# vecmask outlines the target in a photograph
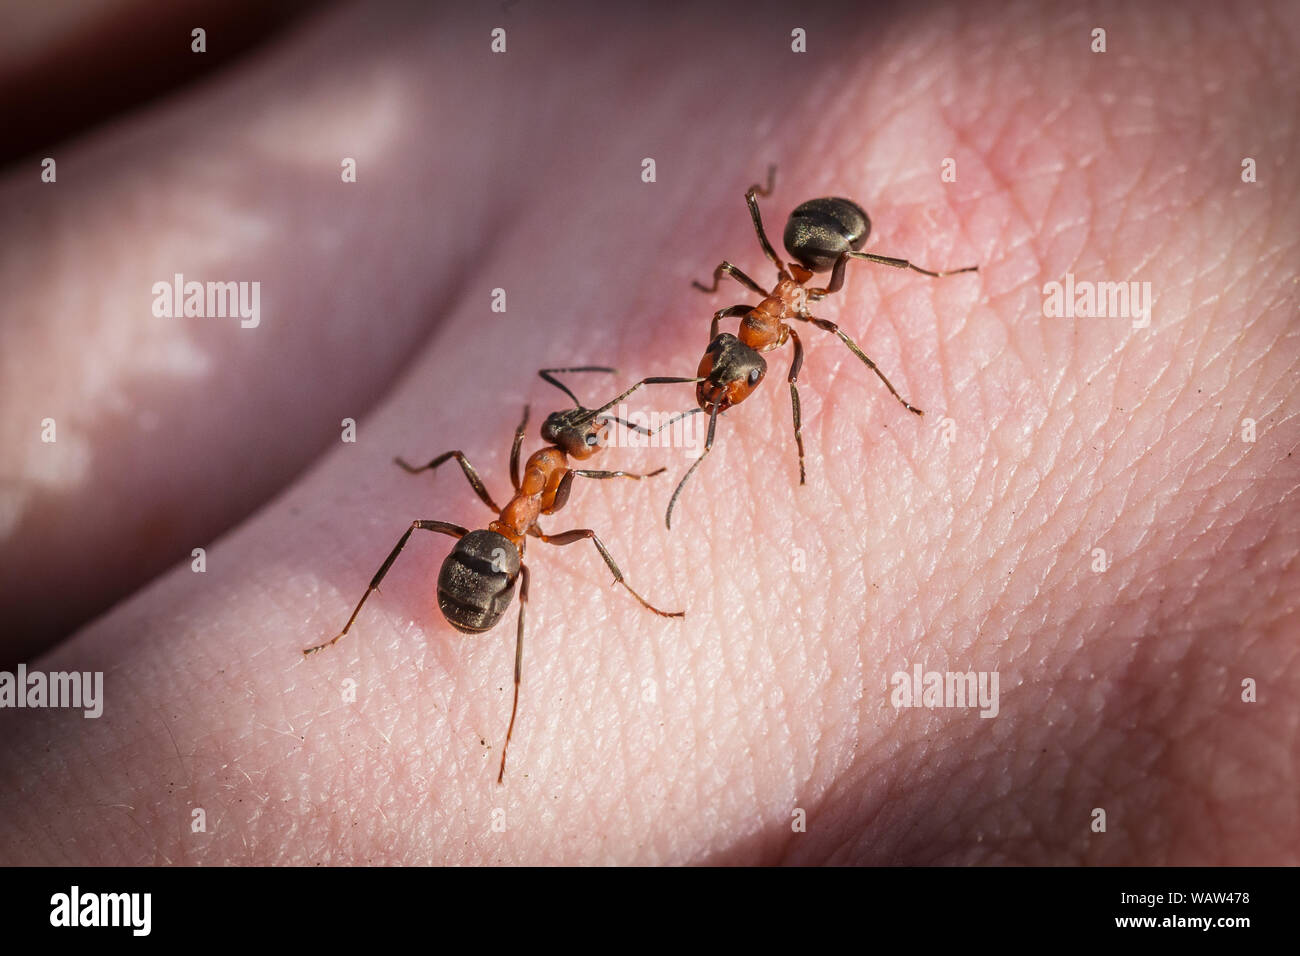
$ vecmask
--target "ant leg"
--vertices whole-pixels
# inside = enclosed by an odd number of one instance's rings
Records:
[[[712,320],[709,340],[710,344],[717,338],[721,319],[742,316],[751,311],[753,307],[743,304],[738,304],[720,310],[715,313]]]
[[[918,415],[925,414],[922,410],[912,405],[903,398],[876,365],[847,334],[834,323],[830,321],[812,316],[792,316],[796,318],[808,322],[825,331],[832,332],[864,363],[873,370],[898,401],[910,411]]]
[[[452,450],[444,453],[431,460],[428,464],[418,467],[410,465],[400,457],[394,459],[395,463],[404,470],[411,474],[417,474],[425,470],[433,470],[452,458],[457,459],[466,478],[482,501],[490,508],[499,514],[502,509],[494,502],[481,479],[472,465],[460,450]]]
[[[581,540],[590,539],[613,574],[615,584],[621,584],[647,609],[661,616],[668,617],[684,617],[684,611],[668,612],[661,610],[652,605],[627,584],[620,569],[597,534],[592,529],[577,529],[553,535],[539,534],[543,542],[559,546],[566,545]]]
[[[355,608],[342,631],[328,642],[305,649],[302,654],[309,655],[336,643],[348,632],[365,602],[372,592],[377,591],[380,583],[406,544],[412,532],[417,529],[439,532],[459,539],[468,533],[466,528],[446,522],[430,520],[415,520],[407,529],[372,579],[365,593]]]
[[[799,457],[800,485],[805,484],[804,449],[801,430],[801,406],[796,384],[798,375],[802,365],[804,356],[803,346],[798,335],[794,330],[790,328],[789,333],[794,345],[794,354],[788,377],[792,401],[794,428]]]
[[[774,188],[776,165],[770,165],[768,171],[767,187],[762,187],[757,184],[752,185],[746,193],[745,197],[758,238],[765,255],[774,263],[781,278],[789,277],[783,264],[776,254],[766,236],[757,203],[757,196],[768,197]],[[707,287],[697,281],[691,283],[698,289],[707,293],[716,292],[721,275],[728,274],[765,298],[768,293],[755,282],[729,262],[725,261],[715,269],[712,287]]]
[[[529,415],[529,406],[525,405],[523,416],[517,428],[514,436],[510,458],[510,474],[513,487],[516,493],[520,490],[519,461],[521,447]]]
[[[581,477],[596,479],[605,479],[623,477],[639,480],[645,478],[652,477],[667,471],[666,467],[662,467],[652,472],[644,474],[629,473],[622,471],[612,471],[572,470],[572,474]]]
[[[833,267],[829,281],[825,287],[807,289],[808,301],[819,301],[828,295],[839,291],[843,286],[846,274],[846,267],[850,255],[846,252],[838,257]]]
[[[765,189],[755,183],[746,193],[746,200],[760,244],[766,256],[776,267],[781,278],[789,278],[788,274],[782,260],[778,257],[765,233],[757,201],[758,196],[767,197],[773,191],[776,166],[771,164],[768,171],[768,181]]]
[[[517,638],[514,673],[514,699],[511,716],[503,748],[498,780],[498,785],[502,784],[507,752],[516,718],[521,677],[525,609],[528,598],[529,573],[526,565],[521,564],[520,605],[517,629]]]
[[[759,284],[730,262],[724,260],[714,271],[712,286],[706,286],[698,281],[693,281],[692,285],[697,289],[706,293],[716,292],[719,286],[720,278],[724,275],[728,275],[762,297],[766,297],[768,293]]]
[[[581,404],[571,390],[557,379],[553,377],[553,373],[598,372],[614,374],[618,370],[611,367],[591,366],[577,367],[541,369],[538,374],[543,379],[561,390],[572,399],[577,407],[582,408]]]
[[[851,258],[874,262],[898,268],[909,269],[933,277],[943,277],[961,273],[978,271],[978,265],[958,269],[943,271],[931,271],[918,266],[905,259],[884,256],[861,252],[850,252],[846,254]]]
[[[815,301],[840,290],[844,283],[847,263],[849,259],[859,259],[911,270],[933,277],[942,277],[979,270],[977,265],[954,270],[938,272],[925,269],[915,265],[907,260],[866,253],[849,251],[842,254],[837,260],[833,268],[830,280],[824,288],[808,289],[809,298]]]
[[[720,409],[715,405],[710,412],[710,421],[704,450],[701,455],[697,458],[676,488],[670,501],[666,514],[666,527],[671,531],[671,515],[676,502],[682,491],[683,487],[711,449],[714,439],[717,417]]]

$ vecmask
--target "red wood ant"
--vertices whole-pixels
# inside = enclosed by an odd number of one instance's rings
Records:
[[[445,521],[414,520],[377,571],[341,632],[329,641],[303,650],[305,656],[337,643],[348,632],[371,593],[376,590],[415,530],[433,531],[459,539],[442,563],[437,582],[438,606],[446,621],[462,633],[477,634],[493,629],[510,606],[517,578],[520,582],[512,714],[502,752],[498,783],[503,782],[506,754],[517,712],[524,636],[524,611],[528,599],[529,571],[523,560],[528,534],[557,547],[590,539],[615,578],[641,605],[660,616],[681,618],[685,612],[666,612],[650,604],[625,581],[622,572],[595,531],[586,528],[548,535],[538,527],[539,516],[554,514],[566,505],[574,477],[644,479],[664,472],[664,467],[645,475],[571,468],[569,459],[587,460],[603,447],[610,420],[650,436],[650,430],[604,413],[645,384],[696,383],[696,378],[657,377],[644,379],[597,409],[584,408],[567,386],[554,377],[555,373],[616,372],[613,368],[591,366],[541,370],[538,375],[570,396],[578,407],[550,414],[541,427],[541,438],[549,444],[528,458],[520,475],[519,458],[529,414],[527,405],[514,437],[509,464],[514,494],[504,508],[497,505],[473,466],[460,450],[447,451],[418,468],[397,457],[396,463],[411,474],[434,469],[454,458],[479,498],[499,516],[484,530],[471,530]]]
[[[793,341],[794,353],[788,376],[792,402],[795,437],[799,455],[800,485],[805,483],[804,449],[802,440],[800,402],[796,384],[804,356],[801,338],[786,321],[799,320],[836,335],[878,377],[905,408],[920,416],[924,412],[906,401],[860,347],[833,322],[811,315],[807,305],[843,288],[848,261],[859,259],[912,270],[935,278],[977,270],[977,265],[940,273],[924,269],[906,260],[859,251],[869,236],[871,225],[865,210],[851,200],[840,198],[811,199],[795,208],[786,224],[783,237],[786,250],[795,261],[785,264],[776,254],[765,233],[756,197],[768,197],[774,188],[776,166],[769,167],[766,189],[755,184],[744,194],[757,236],[766,257],[777,267],[778,281],[770,292],[725,259],[714,271],[711,287],[695,281],[692,285],[708,294],[717,290],[721,277],[726,274],[763,298],[758,305],[737,304],[717,311],[712,320],[709,345],[699,365],[696,395],[699,408],[710,416],[704,452],[694,462],[673,493],[666,514],[666,525],[671,528],[671,512],[687,481],[712,448],[718,414],[743,401],[755,390],[767,371],[763,354]],[[738,336],[718,331],[722,318],[742,317]],[[816,273],[832,273],[825,287],[807,286]]]

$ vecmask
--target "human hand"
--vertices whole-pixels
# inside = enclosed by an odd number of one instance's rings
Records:
[[[29,247],[17,301],[48,305],[47,322],[8,320],[6,357],[15,394],[81,394],[57,375],[86,332],[110,382],[134,382],[130,411],[151,411],[177,429],[165,446],[132,428],[95,434],[91,467],[64,495],[64,504],[87,509],[113,473],[95,571],[158,488],[165,499],[244,507],[282,482],[283,491],[220,541],[149,530],[174,544],[178,566],[30,666],[106,672],[105,714],[1,710],[0,858],[14,863],[1296,863],[1296,187],[1281,158],[1293,153],[1296,13],[1263,4],[1248,15],[1180,8],[1058,14],[1045,7],[1031,23],[996,5],[852,16],[841,11],[719,18],[557,13],[521,4],[489,23],[476,15],[346,9],[330,13],[258,61],[77,146],[84,186],[60,177],[57,209],[76,224],[80,253],[60,268],[71,223]],[[534,371],[548,364],[616,365],[618,380],[572,383],[589,405],[644,375],[691,375],[718,307],[752,299],[739,285],[705,297],[688,285],[726,258],[770,282],[740,196],[771,162],[779,163],[776,193],[762,203],[770,234],[797,203],[819,195],[851,196],[875,224],[867,250],[977,274],[938,280],[856,262],[844,290],[816,307],[846,329],[909,399],[926,410],[917,420],[831,335],[804,333],[808,354],[800,378],[809,484],[799,488],[782,351],[769,355],[768,382],[720,420],[718,445],[682,496],[670,533],[662,512],[689,458],[680,451],[607,449],[599,466],[669,474],[639,483],[587,482],[546,529],[598,530],[636,589],[685,621],[661,620],[609,585],[594,548],[534,546],[519,720],[503,787],[496,785],[514,655],[513,617],[473,639],[442,622],[432,601],[447,540],[414,540],[350,634],[333,649],[303,660],[301,649],[335,634],[386,552],[414,517],[482,527],[491,516],[449,468],[412,478],[390,460],[463,448],[499,500],[510,438],[525,401],[537,412],[565,405]],[[149,284],[182,273],[263,280],[260,328],[199,326],[208,319],[148,321]],[[1042,287],[1068,273],[1096,281],[1151,281],[1152,324],[1045,317]],[[999,672],[999,715],[892,707],[890,676],[924,670]],[[345,415],[359,420],[356,444],[341,444],[287,481]],[[29,430],[40,401],[3,405],[7,428]],[[646,407],[685,409],[690,387],[664,387]],[[337,181],[341,156],[358,155],[358,183]],[[489,27],[505,24],[509,51],[488,53]],[[7,248],[39,220],[6,218]],[[809,53],[786,52],[793,26],[808,29]],[[1110,52],[1088,51],[1093,25],[1106,26]],[[1260,162],[1258,184],[1242,184],[1241,159]],[[490,290],[508,289],[508,312],[489,311]],[[1259,681],[1259,703],[1241,702],[1241,679]],[[189,569],[192,546],[207,548],[207,572]],[[640,160],[653,156],[658,182],[639,181]],[[1093,808],[1105,808],[1107,833],[1091,832]],[[957,181],[940,180],[942,161],[956,159]]]

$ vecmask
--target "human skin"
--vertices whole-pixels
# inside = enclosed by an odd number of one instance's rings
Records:
[[[1293,6],[944,8],[735,16],[723,22],[531,10],[523,3],[491,21],[402,8],[329,12],[237,72],[74,145],[118,192],[86,214],[77,259],[54,230],[19,278],[17,301],[40,303],[71,283],[95,306],[89,327],[138,337],[98,374],[147,387],[165,422],[182,421],[168,447],[113,460],[109,494],[91,477],[61,485],[63,510],[95,514],[94,558],[108,564],[150,493],[212,515],[252,507],[267,484],[281,493],[226,534],[198,541],[157,528],[177,567],[29,665],[105,672],[106,710],[97,721],[62,711],[0,711],[0,860],[12,863],[893,863],[1284,864],[1297,862],[1297,488],[1296,180],[1297,13]],[[686,619],[657,619],[616,587],[591,545],[532,546],[522,698],[503,787],[495,777],[510,706],[515,610],[490,634],[464,637],[439,618],[432,583],[451,539],[419,532],[345,640],[307,659],[299,651],[336,633],[384,556],[414,517],[482,527],[492,518],[453,466],[412,478],[390,463],[462,448],[501,500],[511,434],[526,401],[537,423],[565,399],[534,376],[539,365],[615,364],[620,374],[569,379],[589,405],[643,376],[693,374],[715,309],[755,298],[733,282],[708,297],[689,288],[723,257],[770,283],[741,196],[771,161],[779,164],[776,193],[762,204],[775,242],[789,208],[814,195],[852,195],[873,217],[869,250],[940,269],[978,263],[979,273],[940,279],[854,262],[845,289],[814,307],[853,336],[925,418],[909,415],[835,338],[801,326],[807,485],[799,486],[785,375],[791,350],[773,351],[763,387],[719,420],[719,443],[687,488],[667,532],[662,511],[690,457],[684,450],[606,448],[590,467],[670,471],[644,482],[582,482],[544,529],[596,528],[637,590]],[[22,326],[6,319],[6,354],[24,353],[5,386],[4,428],[26,436],[45,405],[75,409],[90,389],[65,369],[97,346],[73,320]],[[263,328],[147,322],[148,284],[177,272],[263,280]],[[1042,286],[1071,272],[1079,279],[1151,282],[1153,319],[1044,317]],[[890,676],[924,670],[999,672],[1000,713],[892,707]],[[628,403],[657,411],[690,407],[689,386],[662,386]],[[346,155],[360,155],[358,184],[321,190]],[[204,354],[203,374],[172,366],[187,344]],[[510,31],[504,59],[485,52],[497,20]],[[358,441],[315,446],[353,416]],[[197,197],[188,157],[204,166],[212,193]],[[808,29],[808,54],[788,52],[792,27]],[[1106,27],[1108,53],[1089,52],[1093,27]],[[125,221],[114,210],[135,198],[147,212]],[[1242,158],[1258,161],[1258,183],[1241,182]],[[496,287],[509,293],[505,315],[488,309]],[[657,159],[657,182],[639,180],[645,156]],[[144,239],[105,255],[121,230]],[[194,546],[206,548],[206,572],[189,569]],[[166,472],[191,454],[205,467]]]

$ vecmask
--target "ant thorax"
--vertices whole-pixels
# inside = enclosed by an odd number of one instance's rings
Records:
[[[807,289],[802,285],[797,285],[796,289],[791,296],[789,300],[789,307],[798,315],[808,315],[808,296]]]
[[[807,289],[800,283],[793,279],[780,279],[772,293],[772,298],[778,299],[787,314],[806,314],[808,307],[808,296]]]

